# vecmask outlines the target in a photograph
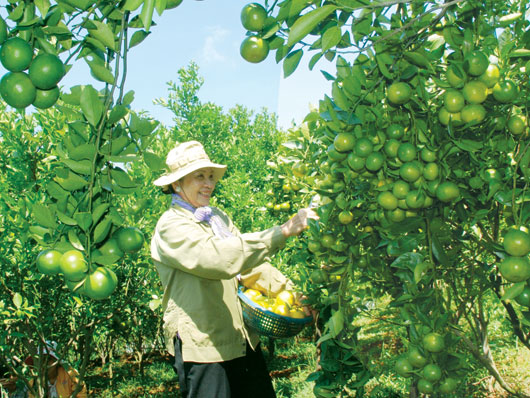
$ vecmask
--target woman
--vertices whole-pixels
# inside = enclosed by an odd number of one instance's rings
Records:
[[[76,389],[79,383],[77,371],[59,359],[56,353],[57,343],[54,341],[46,341],[46,345],[41,352],[40,347],[38,353],[41,355],[45,355],[45,359],[47,366],[47,378],[48,388],[47,397],[52,398],[69,398]],[[36,395],[24,388],[24,391],[17,391],[13,397],[25,397],[32,398]],[[75,397],[81,398],[87,398],[87,390],[84,383]],[[38,366],[32,357],[28,357],[25,361],[28,366]],[[32,379],[29,386],[33,387],[34,383]]]
[[[199,142],[189,141],[178,145],[168,153],[166,162],[170,171],[153,183],[173,193],[172,205],[159,219],[151,243],[151,255],[163,284],[164,333],[168,350],[175,358],[175,364],[183,396],[196,398],[276,397],[259,345],[259,337],[245,327],[237,294],[239,284],[258,287],[276,294],[292,284],[281,273],[267,262],[267,258],[283,247],[287,238],[301,233],[307,226],[308,219],[317,217],[313,210],[304,209],[284,224],[260,232],[241,234],[225,213],[209,205],[215,186],[226,170],[226,166],[212,163]]]

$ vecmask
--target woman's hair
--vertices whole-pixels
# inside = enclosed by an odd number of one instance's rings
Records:
[[[165,194],[169,195],[170,194],[174,194],[175,192],[173,187],[172,184],[170,184],[161,187],[162,193]]]
[[[174,194],[178,193],[174,190],[173,183],[161,187],[163,194]],[[182,178],[176,181],[181,182],[183,178]]]

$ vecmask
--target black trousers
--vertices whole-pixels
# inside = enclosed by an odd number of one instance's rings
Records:
[[[182,343],[179,338],[175,338],[175,355],[174,366],[179,377],[179,383],[182,397],[191,398],[272,398],[276,397],[263,355],[259,345],[255,352],[247,342],[246,356],[227,361],[215,363],[206,363],[184,362],[182,358]]]

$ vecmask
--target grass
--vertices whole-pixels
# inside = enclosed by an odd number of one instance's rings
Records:
[[[393,313],[380,306],[378,310],[356,321],[356,326],[362,326],[356,353],[376,377],[372,378],[366,386],[366,395],[362,398],[405,398],[409,396],[409,380],[396,376],[393,371],[394,364],[398,356],[405,351],[403,330],[395,326]],[[180,397],[178,390],[178,379],[170,363],[170,358],[163,354],[150,355],[146,360],[145,373],[141,375],[135,362],[129,357],[118,358],[113,364],[114,377],[110,380],[107,367],[94,367],[87,381],[91,396],[103,398],[139,398],[143,397],[158,398]],[[315,348],[311,334],[311,329],[307,327],[301,335],[293,339],[275,340],[272,346],[267,339],[263,339],[262,347],[278,398],[313,398],[313,382],[305,381],[316,367]],[[491,345],[498,368],[507,382],[530,395],[530,351],[521,345],[514,344],[512,340],[506,340],[507,332],[506,325],[492,325]],[[510,398],[483,368],[471,361],[467,364],[469,369],[464,374],[456,398]]]
[[[138,366],[130,356],[123,356],[113,361],[113,376],[111,381],[108,372],[108,366],[93,368],[87,380],[90,396],[101,398],[139,398],[143,397],[156,398],[170,398],[180,397],[178,385],[178,378],[171,364],[169,356],[162,354],[155,354],[146,359],[144,374],[140,374]],[[264,353],[278,398],[306,398],[313,397],[312,389],[314,384],[305,380],[315,367],[314,345],[309,337],[303,336],[294,339],[278,340],[274,341],[274,348],[266,338],[262,344]]]
[[[146,361],[143,376],[140,372],[137,363],[128,356],[123,356],[113,362],[113,376],[111,381],[108,372],[108,366],[94,368],[87,379],[87,384],[89,387],[89,395],[102,398],[108,398],[112,397],[121,398],[139,398],[143,397],[162,398],[174,398],[178,395],[178,379],[171,365],[169,356],[159,354],[150,356]]]
[[[266,343],[264,350],[276,393],[278,398],[305,398],[314,397],[313,390],[313,382],[307,382],[306,379],[314,370],[316,366],[315,346],[310,336],[303,335],[294,339],[278,340],[274,342],[274,353],[272,357]]]

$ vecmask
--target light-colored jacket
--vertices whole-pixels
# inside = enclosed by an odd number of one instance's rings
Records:
[[[163,285],[164,334],[168,352],[174,356],[174,338],[177,333],[182,341],[183,360],[202,363],[224,361],[244,356],[246,351],[246,340],[255,349],[260,337],[245,327],[240,304],[237,296],[238,282],[237,275],[241,274],[241,283],[247,286],[256,285],[276,293],[292,283],[267,262],[268,257],[284,246],[286,239],[278,226],[260,232],[240,234],[227,215],[215,207],[212,213],[221,217],[234,236],[223,239],[216,237],[208,223],[197,221],[191,212],[176,205],[166,211],[158,221],[151,243],[151,255]]]

